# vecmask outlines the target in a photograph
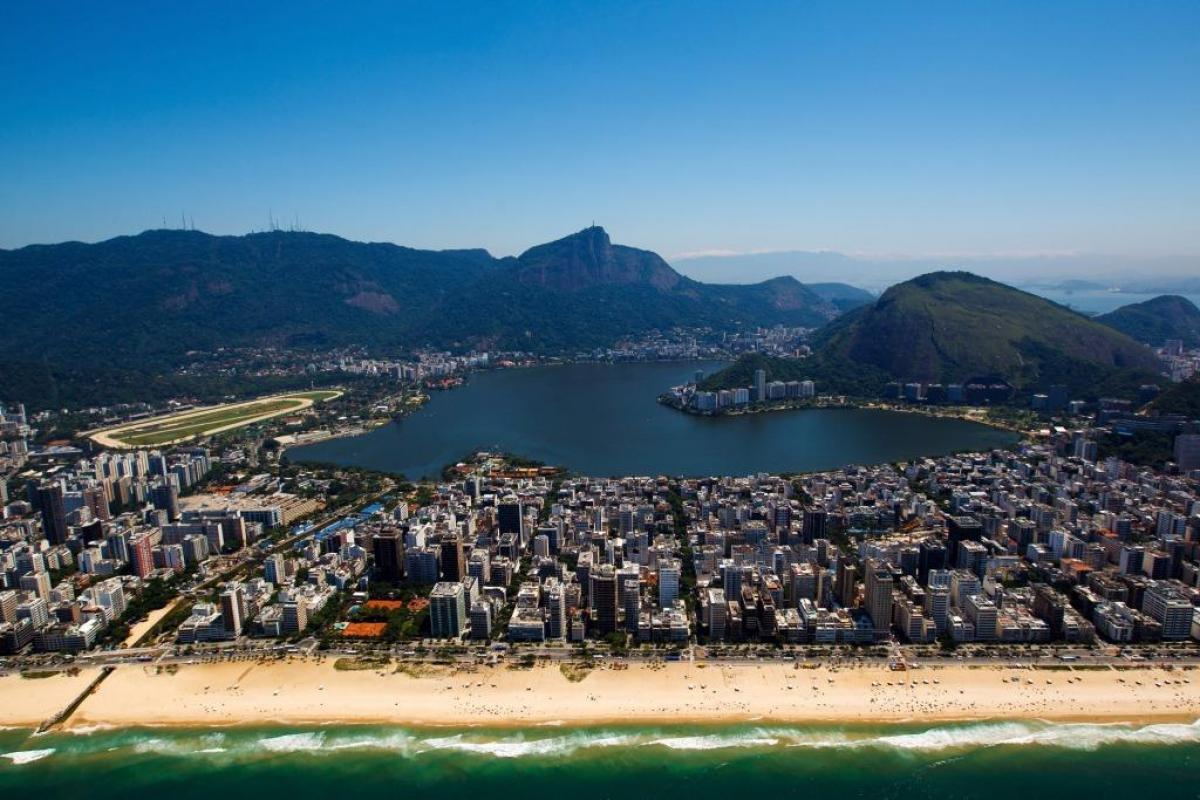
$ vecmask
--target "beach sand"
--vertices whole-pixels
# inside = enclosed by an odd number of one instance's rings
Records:
[[[64,672],[40,678],[24,678],[14,672],[0,676],[0,727],[35,727],[63,709],[82,692],[99,673],[99,669],[87,669],[73,676]]]
[[[390,723],[402,725],[509,725],[715,722],[862,722],[1028,718],[1062,721],[1196,720],[1200,715],[1200,671],[1161,668],[1052,670],[1002,667],[931,666],[900,673],[877,667],[797,669],[791,664],[630,664],[627,669],[597,668],[575,683],[555,664],[519,670],[502,666],[453,670],[448,667],[387,667],[348,671],[336,669],[333,660],[297,659],[290,662],[233,662],[181,666],[173,672],[150,666],[121,666],[77,710],[66,726],[195,725],[341,723]],[[0,725],[26,725],[42,721],[67,704],[91,677],[87,670],[76,678],[0,679]]]

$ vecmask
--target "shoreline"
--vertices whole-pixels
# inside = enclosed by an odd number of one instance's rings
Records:
[[[875,666],[799,669],[787,664],[631,664],[624,669],[596,668],[572,681],[556,663],[520,669],[504,666],[457,669],[405,663],[348,670],[338,669],[330,659],[287,662],[219,662],[159,670],[155,665],[121,665],[59,728],[64,732],[137,727],[221,728],[286,726],[391,725],[402,727],[519,729],[627,725],[902,725],[1012,721],[1056,723],[1139,724],[1200,721],[1200,671],[1146,666],[1117,670],[1046,671],[1004,666],[928,666],[902,673]],[[71,676],[30,679],[12,675],[0,679],[0,727],[35,727],[65,708],[97,674],[92,668]]]
[[[925,408],[900,405],[893,405],[876,401],[848,400],[844,403],[816,404],[799,406],[772,404],[729,411],[709,412],[697,411],[681,405],[669,399],[664,393],[658,397],[656,402],[678,412],[692,416],[711,418],[750,416],[762,414],[783,412],[841,410],[887,411],[905,414],[911,414],[940,419],[957,420],[977,424],[1011,433],[1023,438],[1033,435],[1031,431],[982,416],[978,417],[967,415],[931,412]],[[954,408],[975,408],[973,407],[950,407]]]

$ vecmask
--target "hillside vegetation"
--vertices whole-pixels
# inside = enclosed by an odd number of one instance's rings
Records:
[[[1170,385],[1156,398],[1149,404],[1147,410],[1167,414],[1177,414],[1186,416],[1192,419],[1200,419],[1200,377],[1193,377],[1192,379]]]
[[[610,345],[622,337],[679,326],[709,326],[724,329],[780,324],[817,327],[839,314],[837,307],[788,277],[750,285],[712,285],[682,277],[653,252],[612,244],[603,228],[593,227],[510,258],[495,258],[482,249],[429,251],[302,232],[274,232],[237,236],[213,236],[196,231],[158,230],[93,244],[69,243],[0,251],[0,300],[21,322],[0,328],[0,396],[40,405],[118,401],[170,384],[163,378],[191,352],[250,346],[319,350],[347,344],[403,351],[425,346],[500,348],[559,353]]]
[[[1110,313],[1099,316],[1097,320],[1142,342],[1159,348],[1169,339],[1180,339],[1186,347],[1200,347],[1200,309],[1186,298],[1176,295],[1163,295],[1140,303],[1123,306]]]
[[[1018,388],[1035,389],[1063,382],[1078,396],[1095,396],[1105,388],[1154,379],[1158,362],[1150,349],[1123,334],[1055,303],[970,273],[942,272],[928,274],[890,288],[874,304],[857,309],[828,325],[817,337],[817,347],[826,359],[841,359],[882,370],[896,380],[949,383],[1002,380]]]

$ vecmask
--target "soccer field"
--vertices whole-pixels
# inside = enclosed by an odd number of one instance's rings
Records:
[[[189,410],[184,412],[136,421],[94,432],[88,436],[103,446],[132,448],[155,446],[180,442],[198,436],[206,435],[236,428],[276,416],[308,408],[315,403],[331,399],[342,394],[337,389],[292,393],[236,403]]]

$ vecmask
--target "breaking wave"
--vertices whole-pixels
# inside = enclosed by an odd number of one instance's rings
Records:
[[[1,754],[0,757],[8,759],[15,765],[19,765],[31,763],[42,759],[52,755],[56,750],[52,748],[42,749],[22,751],[17,751]]]
[[[444,731],[385,728],[335,728],[288,732],[227,729],[220,732],[130,730],[66,736],[56,741],[57,749],[25,750],[2,754],[14,765],[27,764],[57,753],[57,758],[120,751],[142,754],[234,760],[280,757],[294,752],[316,757],[352,750],[387,752],[413,758],[453,752],[505,759],[529,757],[551,758],[615,748],[660,748],[672,751],[827,749],[867,749],[911,753],[966,752],[985,748],[1036,746],[1088,751],[1115,744],[1166,745],[1200,743],[1200,723],[1131,725],[1125,724],[1052,723],[1029,721],[944,724],[921,729],[913,726],[856,728],[765,726],[551,730],[533,727],[522,731]]]

